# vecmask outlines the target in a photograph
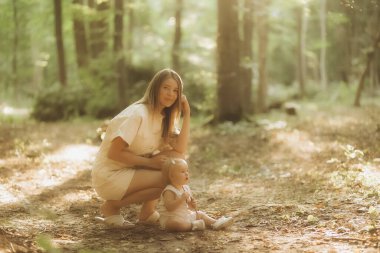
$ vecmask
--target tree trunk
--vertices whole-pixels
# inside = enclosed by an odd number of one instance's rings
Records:
[[[115,11],[114,18],[114,45],[113,49],[116,60],[116,73],[118,89],[119,101],[119,105],[122,109],[126,104],[125,98],[126,82],[125,67],[125,63],[123,51],[123,28],[124,6],[124,0],[115,0],[114,13]]]
[[[62,25],[62,15],[61,0],[54,0],[55,23],[55,33],[57,50],[58,68],[59,76],[59,80],[62,87],[66,86],[66,78],[65,59],[64,48],[63,44]]]
[[[257,26],[259,39],[258,44],[259,72],[258,70],[259,78],[258,88],[257,107],[257,112],[264,112],[266,111],[267,85],[267,79],[266,58],[267,54],[268,36],[268,18],[267,1],[261,1],[259,6],[259,10],[261,14],[258,19]]]
[[[180,52],[181,32],[181,20],[183,5],[183,0],[176,0],[175,20],[175,29],[173,45],[172,50],[172,66],[175,71],[180,72]]]
[[[92,15],[90,23],[90,45],[91,57],[95,59],[99,57],[106,49],[107,45],[107,35],[108,31],[107,18],[108,11],[110,7],[109,1],[101,1],[97,4],[94,0],[89,0],[89,6],[93,11],[94,14]]]
[[[252,72],[253,64],[253,55],[252,44],[254,21],[253,22],[254,8],[254,4],[253,0],[244,0],[243,21],[243,39],[241,48],[242,50],[240,68],[241,66],[241,81],[243,93],[242,95],[243,101],[242,99],[243,114],[251,114],[254,110],[252,102],[252,86],[253,70]]]
[[[18,54],[19,34],[19,28],[18,15],[17,0],[13,0],[12,2],[13,12],[13,18],[14,26],[13,33],[14,31],[13,38],[13,45],[12,66],[12,85],[14,89],[17,101],[19,98],[19,92],[17,92],[19,88],[18,77]]]
[[[380,42],[380,34],[379,32],[374,42],[372,49],[372,51],[367,54],[367,60],[365,69],[361,76],[356,93],[354,104],[354,106],[360,106],[360,99],[362,91],[364,88],[364,86],[365,80],[370,70],[370,67],[376,53],[378,46],[378,45]]]
[[[346,36],[342,37],[341,41],[345,48],[345,57],[344,66],[342,66],[340,71],[341,79],[346,85],[349,85],[352,77],[352,68],[353,58],[354,52],[353,54],[354,46],[354,40],[350,39],[355,37],[355,31],[354,26],[352,23],[353,18],[350,16],[353,16],[352,12],[354,12],[349,8],[344,8],[345,14],[348,18],[349,20],[345,25],[345,30]]]
[[[84,5],[83,0],[73,0],[73,23],[74,37],[76,52],[76,58],[78,67],[81,68],[87,66],[88,62],[88,48],[87,44],[86,31],[84,19]]]
[[[320,76],[322,89],[326,89],[327,87],[327,80],[326,59],[326,50],[327,46],[326,33],[326,0],[320,0],[320,18],[321,38],[321,45],[322,43],[320,54]]]
[[[375,59],[377,63],[376,64],[376,70],[375,74],[377,75],[376,77],[377,81],[377,85],[376,88],[379,89],[380,89],[380,50],[377,50],[377,57]]]
[[[298,62],[297,67],[297,72],[299,87],[300,98],[305,96],[306,76],[306,63],[305,59],[306,41],[306,25],[305,6],[300,6],[302,7],[297,8],[296,13],[297,11],[297,34],[298,36],[297,55]]]
[[[374,58],[372,62],[371,61],[370,69],[369,74],[370,72],[370,87],[372,92],[370,93],[374,94],[378,84],[377,73],[377,62],[376,58],[378,55],[378,51],[374,52]]]
[[[239,77],[239,46],[238,23],[237,0],[217,0],[218,14],[217,49],[218,60],[217,58],[217,104],[216,121],[220,122],[227,121],[236,122],[242,120],[242,111],[243,113],[241,102],[242,99],[241,94],[242,94]]]
[[[127,57],[126,58],[127,65],[132,65],[133,63],[133,53],[132,55],[134,45],[133,40],[134,29],[135,23],[134,12],[134,8],[133,6],[134,0],[130,0],[128,6],[128,21],[129,19],[128,26],[128,34],[126,44]]]
[[[380,58],[380,53],[378,49],[380,46],[380,45],[377,45],[377,48],[375,48],[374,57],[374,59],[371,65],[371,84],[373,88],[373,93],[378,88],[379,82],[380,68],[379,64]],[[378,27],[378,25],[380,22],[380,1],[377,2],[379,3],[377,6],[377,13],[376,11],[374,17],[374,21],[372,24],[372,29],[373,31],[377,31]]]

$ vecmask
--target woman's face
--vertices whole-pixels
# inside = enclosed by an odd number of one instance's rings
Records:
[[[172,106],[176,101],[178,97],[179,90],[178,83],[172,78],[167,78],[161,85],[159,91],[159,96],[158,98],[160,107],[163,109],[163,108]]]

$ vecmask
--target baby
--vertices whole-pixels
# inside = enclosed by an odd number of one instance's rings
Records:
[[[207,215],[205,212],[197,210],[196,203],[187,184],[189,180],[188,166],[186,161],[182,159],[177,158],[175,159],[170,159],[163,170],[164,176],[168,180],[168,184],[161,194],[160,207],[159,205],[160,215],[160,224],[163,229],[170,231],[174,231],[183,232],[188,231],[203,230],[207,227],[210,227],[215,230],[219,230],[225,228],[233,223],[232,217],[222,217],[218,219],[214,219]]]

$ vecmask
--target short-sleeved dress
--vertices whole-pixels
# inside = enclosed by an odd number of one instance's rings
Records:
[[[166,186],[166,187],[162,192],[158,208],[160,215],[160,224],[161,228],[165,229],[165,226],[168,219],[172,219],[175,218],[184,220],[192,222],[196,220],[196,212],[189,209],[188,203],[184,202],[180,205],[174,210],[172,211],[168,211],[165,207],[163,199],[163,195],[166,191],[170,191],[174,193],[176,197],[176,198],[180,198],[185,191],[189,193],[191,197],[192,195],[189,185],[184,185],[182,189],[178,189],[173,186],[173,185],[170,184]]]
[[[117,137],[121,137],[129,145],[128,150],[136,155],[145,156],[149,156],[162,145],[162,122],[163,116],[152,115],[148,110],[147,104],[132,104],[112,119],[107,128],[106,133],[96,157],[92,173],[92,184],[99,196],[107,200],[120,200],[125,194],[134,175],[135,171],[132,166],[109,159],[107,156],[112,141]]]

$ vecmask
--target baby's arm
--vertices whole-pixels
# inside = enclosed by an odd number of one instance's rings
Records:
[[[176,196],[173,192],[166,190],[163,194],[163,199],[165,208],[169,211],[173,211],[179,207],[182,203],[186,201],[186,199],[190,197],[189,193],[185,192],[182,194],[180,198],[176,198]]]
[[[189,192],[190,198],[189,197],[190,201],[187,202],[188,205],[190,209],[191,209],[195,211],[197,210],[197,206],[195,198],[194,198],[192,193],[189,187],[187,189],[188,194]]]

